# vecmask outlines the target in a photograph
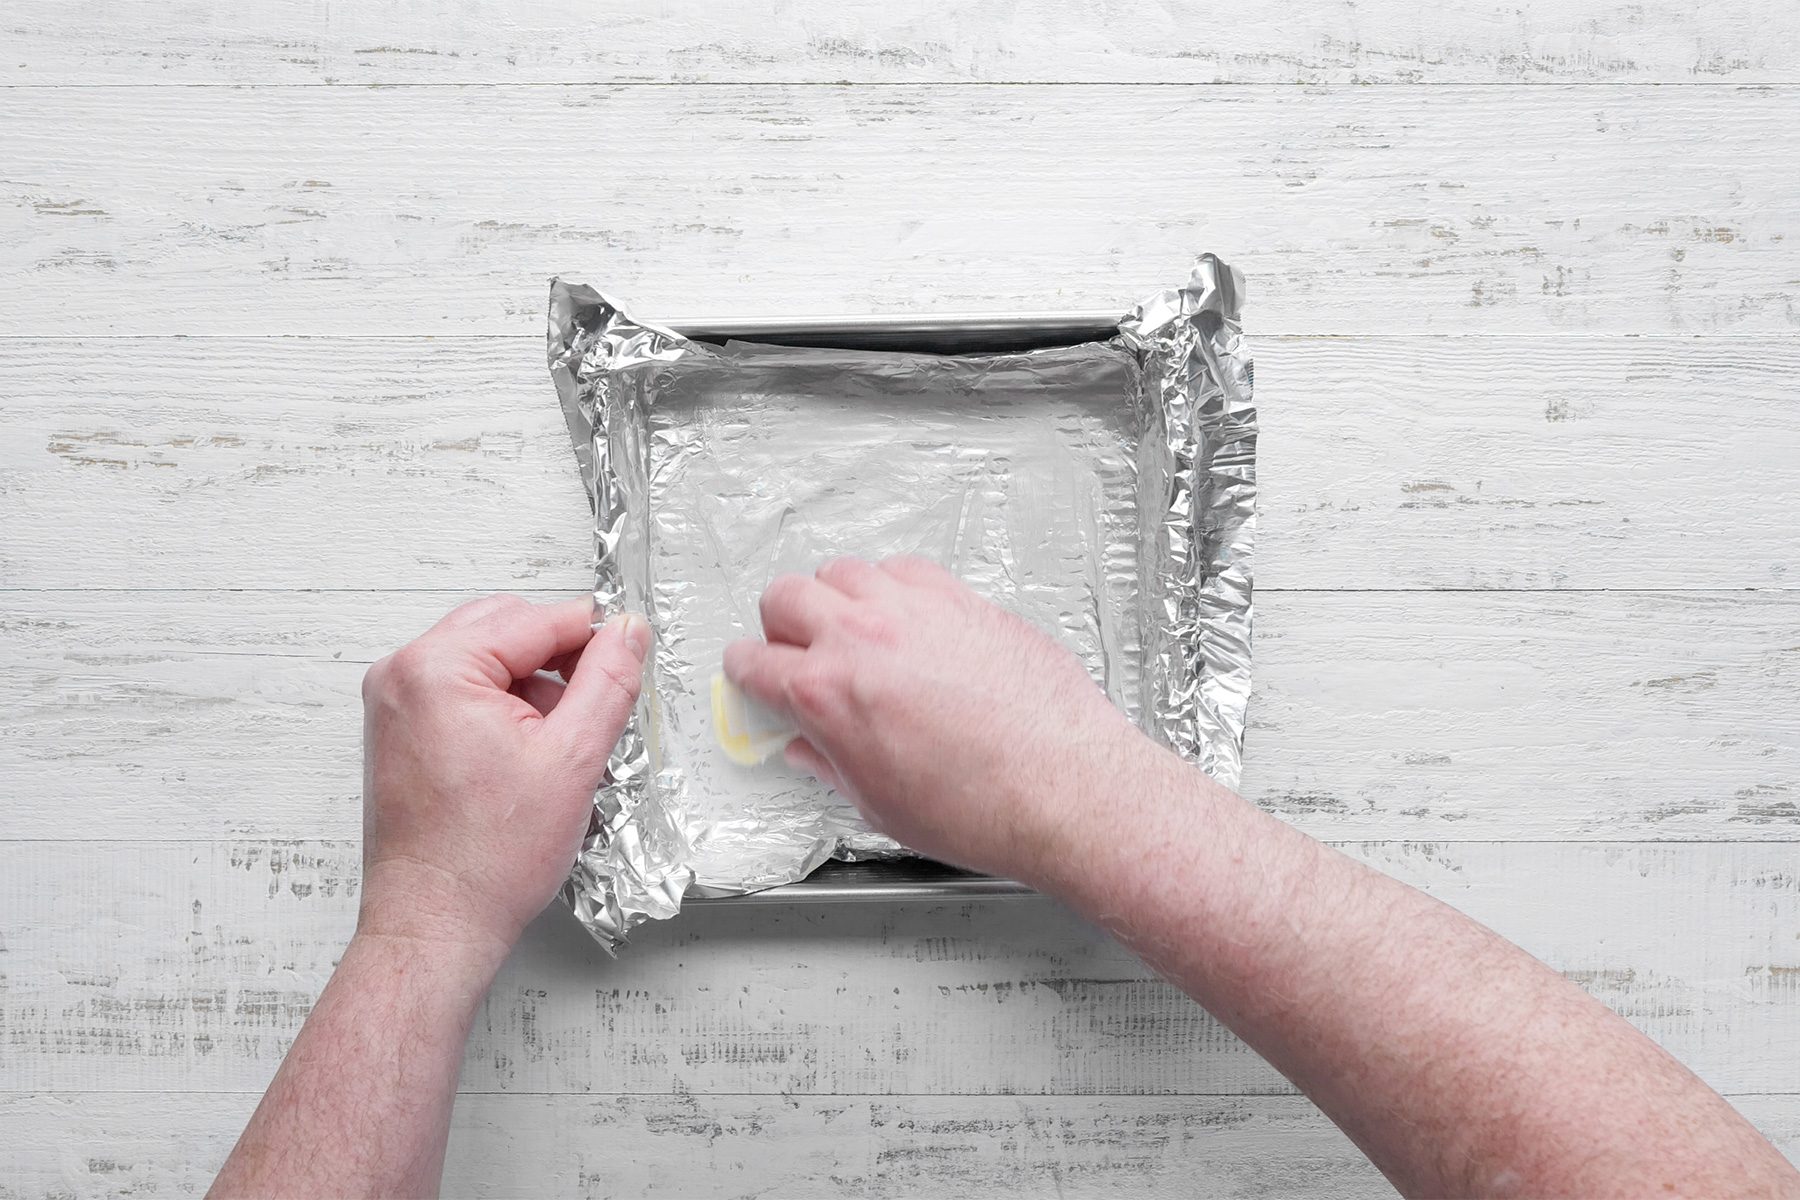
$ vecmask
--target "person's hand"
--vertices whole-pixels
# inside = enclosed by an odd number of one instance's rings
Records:
[[[726,650],[725,673],[755,700],[789,716],[804,736],[788,746],[787,758],[852,799],[872,825],[910,847],[940,860],[1030,881],[1060,849],[1060,836],[1078,816],[1079,797],[1106,794],[1105,766],[1143,736],[1110,703],[1075,656],[1026,622],[986,602],[941,567],[919,558],[896,558],[878,564],[848,558],[829,561],[813,577],[786,575],[773,580],[761,599],[765,641],[739,641]]]
[[[637,697],[651,630],[642,616],[617,616],[597,631],[590,628],[592,605],[587,598],[542,606],[501,594],[454,609],[421,637],[373,665],[364,679],[364,884],[358,932],[505,948],[554,896],[575,858],[587,828],[592,796]]]

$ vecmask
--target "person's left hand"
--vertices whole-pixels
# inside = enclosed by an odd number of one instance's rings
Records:
[[[589,599],[535,606],[515,596],[499,595],[461,605],[420,637],[372,666],[364,679],[364,882],[358,932],[504,949],[559,890],[585,835],[594,791],[637,698],[651,630],[642,616],[623,615],[592,631]],[[539,671],[559,671],[565,683]]]

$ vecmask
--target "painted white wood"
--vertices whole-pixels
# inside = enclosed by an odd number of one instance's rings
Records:
[[[1247,795],[1321,837],[1345,839],[1800,839],[1800,727],[1800,594],[1288,593],[1259,597],[1254,694],[1244,784]],[[0,594],[0,740],[7,837],[59,839],[359,836],[360,680],[366,664],[414,636],[469,593],[174,593],[125,591]]]
[[[0,586],[72,588],[585,588],[592,537],[571,450],[543,362],[542,338],[14,340],[0,357],[0,479],[9,488],[6,538],[0,546]],[[1792,588],[1800,552],[1800,339],[1782,337],[1582,338],[1259,338],[1255,343],[1261,426],[1258,588]]]
[[[1800,117],[1800,89],[1626,86],[1317,88],[969,87],[17,88],[0,91],[7,160],[0,192],[0,328],[10,334],[541,333],[545,277],[560,270],[595,278],[654,314],[1119,307],[1182,278],[1194,251],[1217,250],[1249,273],[1252,330],[1265,333],[1792,332],[1800,315],[1800,181],[1787,140]]]
[[[1399,0],[1342,0],[1297,6],[1272,0],[1238,0],[1227,8],[1194,0],[1132,5],[1076,0],[1025,0],[1000,5],[943,0],[897,5],[871,0],[760,0],[722,5],[701,0],[649,0],[601,5],[562,0],[326,4],[289,0],[248,5],[190,0],[174,10],[151,0],[125,0],[88,10],[51,0],[17,0],[9,6],[4,79],[14,84],[137,83],[446,83],[759,81],[888,83],[938,81],[1371,83],[1376,82],[1800,82],[1800,21],[1793,6],[1777,0],[1731,0],[1700,6],[1660,0],[1522,0],[1504,5],[1470,0],[1423,6]]]
[[[1002,1102],[958,1097],[522,1096],[481,1094],[458,1100],[445,1172],[445,1196],[691,1197],[695,1196],[1042,1197],[1392,1197],[1392,1190],[1341,1133],[1299,1097],[1011,1097]],[[183,1095],[147,1105],[141,1096],[102,1093],[52,1099],[0,1100],[0,1117],[25,1149],[12,1182],[21,1194],[195,1195],[203,1190],[254,1105],[254,1095]],[[1732,1103],[1790,1158],[1800,1160],[1800,1097],[1735,1096]]]
[[[1004,1102],[966,1097],[532,1096],[476,1094],[458,1099],[445,1173],[445,1197],[545,1195],[592,1197],[790,1196],[795,1197],[1139,1196],[1150,1197],[1391,1197],[1392,1191],[1342,1134],[1299,1097],[1009,1097]],[[192,1196],[202,1192],[255,1104],[254,1094],[166,1094],[147,1104],[142,1094],[90,1093],[57,1098],[0,1098],[0,1115],[19,1149],[9,1187],[19,1195]],[[1733,1103],[1790,1158],[1800,1157],[1800,1097],[1742,1096]]]
[[[838,1197],[1115,1197],[1392,1197],[1392,1190],[1341,1133],[1300,1097],[903,1097],[524,1095],[464,1094],[456,1104],[445,1174],[445,1197]],[[0,1098],[0,1120],[11,1138],[11,1169],[0,1193],[10,1196],[116,1195],[189,1197],[203,1192],[259,1098],[254,1093],[102,1093]],[[1733,1096],[1733,1104],[1789,1157],[1800,1161],[1800,1097]]]
[[[1289,1093],[1280,1076],[1114,942],[1039,897],[953,905],[704,906],[645,930],[614,962],[561,910],[541,917],[507,964],[477,1019],[461,1082],[474,1092],[815,1095],[969,1095],[1054,1094]],[[0,1004],[0,1092],[255,1091],[265,1085],[323,983],[355,919],[358,850],[352,842],[0,843],[0,930],[8,960]],[[1732,1093],[1799,1093],[1800,872],[1792,843],[1358,843],[1351,852],[1479,918],[1587,987],[1720,1089]]]
[[[1393,1196],[1382,1178],[1310,1104],[1296,1097],[1047,1098],[726,1096],[522,1096],[479,1094],[458,1099],[446,1167],[444,1196],[692,1197],[989,1197]],[[252,1094],[90,1094],[0,1099],[0,1122],[8,1131],[11,1168],[0,1192],[9,1197],[82,1195],[195,1196],[203,1192],[256,1102]],[[1744,1112],[1792,1153],[1800,1123],[1791,1097],[1740,1099]]]
[[[478,1095],[459,1100],[446,1170],[445,1196],[806,1196],[1109,1195],[1121,1188],[1143,1195],[1392,1195],[1344,1137],[1303,1101],[1294,1098],[1018,1099],[999,1104],[960,1098],[835,1099],[736,1097],[522,1097]],[[241,1095],[181,1096],[182,1120],[133,1096],[104,1094],[49,1101],[0,1101],[0,1116],[27,1147],[9,1184],[20,1194],[198,1195],[227,1151],[255,1098]],[[1765,1121],[1782,1134],[1791,1123],[1785,1109],[1765,1104]]]
[[[1800,10],[1778,0],[1273,4],[951,3],[657,0],[600,12],[570,0],[73,6],[18,0],[0,38],[0,689],[0,1196],[198,1193],[274,1069],[348,936],[357,891],[357,682],[363,665],[466,595],[504,587],[543,597],[586,587],[586,515],[540,361],[545,277],[569,270],[638,300],[647,314],[1112,307],[1180,277],[1195,249],[1217,249],[1249,272],[1263,418],[1258,669],[1247,784],[1255,799],[1488,922],[1590,988],[1728,1093],[1791,1156],[1800,1154],[1800,741],[1796,741],[1800,260],[1793,136],[1800,100]],[[560,911],[536,923],[489,998],[469,1053],[448,1174],[450,1195],[1386,1194],[1366,1162],[1275,1074],[1112,943],[1041,900],[969,905],[695,911],[607,961]]]

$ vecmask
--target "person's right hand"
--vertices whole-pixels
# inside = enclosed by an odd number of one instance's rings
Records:
[[[1107,793],[1106,766],[1144,736],[1111,704],[1074,655],[1024,621],[983,600],[941,567],[918,558],[894,558],[878,564],[847,558],[827,562],[814,577],[788,575],[772,580],[760,603],[766,641],[740,641],[726,650],[725,673],[755,700],[789,716],[804,736],[788,746],[788,761],[810,771],[854,801],[872,826],[931,858],[1031,881],[1060,850],[1063,833],[1079,819],[1081,799]]]

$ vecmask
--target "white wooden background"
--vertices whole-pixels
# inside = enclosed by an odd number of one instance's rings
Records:
[[[1800,1156],[1800,9],[1785,0],[1374,0],[1185,2],[780,0],[595,3],[11,0],[0,20],[0,1174],[0,1197],[179,1194],[203,1188],[277,1064],[350,931],[357,894],[357,685],[363,666],[460,599],[497,588],[560,596],[586,587],[585,507],[541,360],[546,277],[576,272],[662,314],[1113,307],[1181,277],[1194,250],[1215,249],[1248,272],[1263,424],[1256,691],[1245,786],[1257,801],[1494,925],[1621,1010]],[[560,912],[536,924],[488,999],[469,1050],[446,1183],[456,1195],[1381,1194],[1382,1181],[1281,1078],[1111,943],[1043,900],[968,905],[696,911],[608,962]]]

